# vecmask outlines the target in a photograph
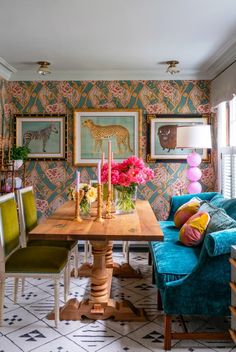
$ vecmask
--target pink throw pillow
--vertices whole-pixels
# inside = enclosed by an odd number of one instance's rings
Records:
[[[188,221],[184,224],[180,230],[179,235],[179,240],[185,245],[190,247],[191,246],[196,246],[200,244],[203,241],[204,237],[210,218],[209,214],[206,212],[199,211],[199,212],[190,217]]]

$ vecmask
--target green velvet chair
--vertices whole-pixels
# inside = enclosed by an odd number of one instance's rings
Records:
[[[17,191],[17,198],[19,211],[19,215],[21,236],[22,245],[23,247],[30,246],[46,246],[61,247],[66,248],[70,253],[70,257],[73,253],[74,261],[74,276],[77,277],[78,275],[78,241],[65,241],[57,240],[59,241],[45,240],[28,240],[27,237],[28,232],[32,230],[36,226],[38,222],[37,217],[37,211],[35,197],[33,187],[29,185],[29,187],[24,188]]]
[[[6,195],[0,196],[0,326],[3,322],[4,299],[5,287],[5,279],[10,277],[15,279],[14,296],[14,302],[17,302],[17,288],[19,279],[32,278],[49,278],[54,280],[54,288],[55,324],[57,328],[59,318],[59,281],[62,275],[64,275],[64,298],[67,299],[68,289],[68,259],[69,251],[65,248],[41,246],[21,247],[20,242],[20,233],[17,210],[17,206],[14,193],[10,193]]]

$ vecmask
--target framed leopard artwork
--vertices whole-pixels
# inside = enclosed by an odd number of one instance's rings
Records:
[[[141,128],[142,115],[141,110],[135,109],[114,109],[110,110],[98,109],[74,110],[74,165],[95,166],[104,152],[107,159],[108,141],[111,141],[114,162],[120,162],[132,155],[140,157],[141,155]]]

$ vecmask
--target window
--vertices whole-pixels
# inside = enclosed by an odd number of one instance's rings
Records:
[[[220,153],[220,179],[221,191],[225,198],[236,198],[236,96],[229,102],[225,103],[221,103],[218,108],[218,145]]]

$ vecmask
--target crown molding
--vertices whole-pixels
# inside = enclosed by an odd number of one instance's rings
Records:
[[[211,78],[209,75],[204,72],[190,71],[186,71],[172,76],[164,71],[164,69],[158,70],[146,70],[148,71],[140,70],[128,70],[98,71],[92,70],[88,71],[52,71],[50,75],[41,76],[35,72],[29,71],[18,71],[10,76],[10,81],[58,81],[94,80],[160,80],[197,80],[202,79],[207,80]]]
[[[5,79],[8,80],[10,80],[12,73],[16,73],[17,70],[3,59],[3,58],[0,57],[0,76]]]
[[[213,79],[233,63],[236,59],[236,42],[235,38],[230,41],[229,41],[223,46],[205,63],[203,67],[202,66],[203,71],[208,72],[209,76]]]

